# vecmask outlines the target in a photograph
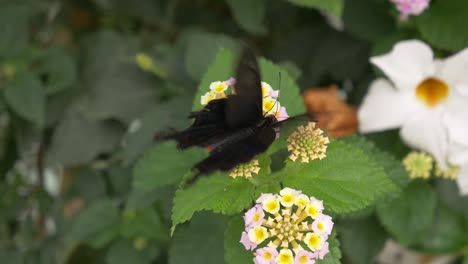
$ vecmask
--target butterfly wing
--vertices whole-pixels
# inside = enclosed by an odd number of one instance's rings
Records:
[[[276,134],[274,130],[271,126],[265,126],[245,136],[240,140],[233,140],[220,145],[210,152],[209,157],[203,160],[194,166],[194,169],[198,170],[198,175],[204,174],[208,174],[216,170],[228,171],[232,169],[236,166],[242,163],[245,163],[251,160],[257,155],[266,151],[276,138]],[[232,137],[236,137],[238,135],[232,135]]]
[[[240,57],[236,75],[235,94],[229,95],[227,101],[225,111],[226,123],[229,128],[240,128],[249,126],[254,124],[263,118],[262,103],[262,97],[261,82],[258,64],[255,55],[251,49],[245,48]]]
[[[189,118],[193,118],[195,119],[192,125],[188,128],[182,131],[174,131],[176,130],[156,134],[155,139],[157,141],[168,140],[173,139],[177,141],[179,149],[185,149],[193,146],[206,147],[217,142],[223,138],[227,130],[224,113],[226,103],[226,99],[217,99],[212,101],[200,111],[190,113]]]

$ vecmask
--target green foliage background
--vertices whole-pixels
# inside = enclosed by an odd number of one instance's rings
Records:
[[[309,88],[337,83],[347,95],[349,104],[359,105],[370,81],[378,75],[367,62],[370,56],[387,52],[398,40],[418,38],[430,44],[439,56],[445,57],[468,46],[465,19],[468,15],[468,5],[465,0],[432,0],[429,8],[420,16],[401,22],[393,5],[386,0],[70,0],[0,0],[0,259],[6,263],[142,263],[252,263],[252,256],[239,242],[243,224],[241,215],[262,192],[278,192],[282,187],[292,187],[323,200],[328,214],[334,215],[335,231],[330,240],[331,253],[321,263],[371,263],[388,238],[393,239],[402,245],[427,254],[457,254],[459,263],[468,263],[466,248],[468,241],[468,198],[459,197],[455,182],[444,180],[410,181],[400,163],[401,158],[409,151],[399,139],[397,130],[331,141],[325,160],[302,165],[283,162],[286,131],[260,159],[261,173],[254,181],[230,178],[223,172],[202,179],[189,189],[179,189],[179,184],[194,163],[207,155],[206,150],[194,149],[179,153],[172,142],[156,145],[152,143],[153,132],[171,127],[182,128],[190,124],[186,117],[190,110],[200,108],[199,99],[212,81],[224,80],[232,76],[236,53],[245,42],[259,52],[262,78],[277,89],[278,73],[282,72],[281,101],[291,115],[304,112],[301,92]],[[147,69],[137,63],[136,54],[145,54],[152,61]]]

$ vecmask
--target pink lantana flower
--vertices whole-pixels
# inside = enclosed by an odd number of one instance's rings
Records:
[[[250,209],[245,213],[244,218],[245,223],[247,228],[250,228],[261,225],[264,219],[264,217],[265,215],[261,205],[256,205],[256,206]]]
[[[331,234],[332,230],[334,224],[331,217],[327,215],[321,214],[316,218],[312,224],[312,230],[317,233],[327,236],[329,236]]]
[[[315,259],[314,261],[315,255],[309,251],[303,250],[296,254],[296,256],[294,262],[294,264],[315,264]]]
[[[245,230],[242,234],[240,242],[242,243],[247,250],[252,250],[257,247],[257,244],[253,242],[250,241],[248,234]]]
[[[266,247],[258,249],[254,254],[255,256],[254,260],[255,264],[272,264],[276,263],[275,260],[275,259],[278,254],[277,250],[273,248],[267,247]]]

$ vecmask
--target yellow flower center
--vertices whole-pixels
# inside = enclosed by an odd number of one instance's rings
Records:
[[[288,254],[280,254],[279,261],[281,263],[288,263],[292,262],[292,256]]]
[[[264,229],[259,229],[261,228],[255,230],[255,235],[257,239],[257,240],[261,241],[259,240],[264,240],[266,237],[266,233]]]
[[[309,206],[307,209],[307,214],[315,218],[317,215],[317,211],[315,207],[313,206]]]
[[[253,218],[253,219],[256,223],[260,218],[260,214],[258,213],[256,213]]]
[[[313,235],[310,237],[309,244],[310,246],[314,247],[318,245],[319,241],[319,239],[317,235]]]
[[[289,203],[293,202],[294,199],[292,195],[286,195],[282,197],[284,202]]]
[[[215,87],[214,90],[214,91],[219,93],[224,91],[226,89],[226,85],[222,83],[221,84]]]
[[[305,263],[310,259],[306,256],[304,255],[300,257],[299,260],[300,263]]]
[[[263,107],[265,111],[269,111],[272,110],[273,106],[274,106],[274,102],[272,101],[265,101]]]
[[[278,207],[278,203],[276,201],[272,201],[268,203],[267,203],[266,207],[267,207],[269,211],[275,211]]]
[[[320,222],[317,224],[317,228],[322,231],[324,228],[324,226],[322,222]]]
[[[272,258],[272,254],[269,252],[265,252],[263,255],[264,259],[269,260],[273,259]]]
[[[449,89],[448,85],[444,82],[438,79],[432,78],[428,78],[419,84],[416,89],[416,97],[425,104],[430,107],[435,106],[443,101],[447,98],[449,93]]]

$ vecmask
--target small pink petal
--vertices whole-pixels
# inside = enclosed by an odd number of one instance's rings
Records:
[[[278,98],[279,96],[279,92],[281,91],[277,90],[272,90],[270,94],[271,97]]]
[[[286,108],[285,107],[281,107],[279,113],[279,118],[278,116],[277,120],[280,121],[287,119],[289,116],[286,111]]]
[[[249,237],[248,236],[247,232],[243,231],[245,232],[242,232],[241,240],[240,241],[244,246],[247,250],[252,250],[258,245],[255,243],[250,241]]]
[[[256,200],[256,203],[260,204],[267,198],[273,196],[273,194],[269,193],[262,193],[260,197]]]
[[[295,260],[294,264],[315,264],[315,260],[312,258],[315,258],[315,255],[309,251],[303,250],[296,254]],[[300,262],[300,259],[304,256],[305,256],[309,259],[308,260],[307,262]]]
[[[234,86],[236,82],[236,79],[232,77],[230,78],[229,79],[225,81],[228,86]]]

